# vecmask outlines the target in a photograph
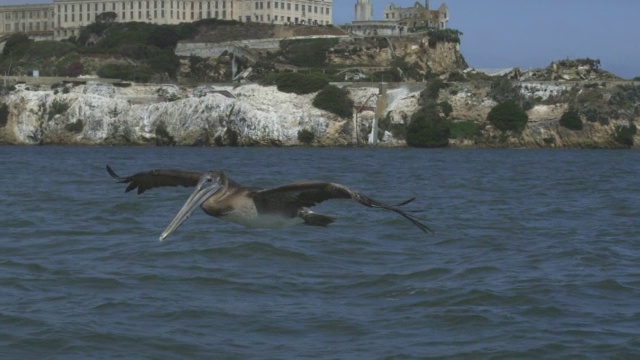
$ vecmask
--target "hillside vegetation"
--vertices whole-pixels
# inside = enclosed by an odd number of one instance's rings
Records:
[[[394,40],[392,45],[387,38],[356,39],[346,42],[325,38],[280,41],[280,48],[268,51],[247,49],[236,55],[225,53],[216,58],[182,57],[175,55],[176,45],[180,42],[217,43],[252,39],[281,38],[315,35],[345,35],[343,31],[333,26],[277,25],[208,19],[176,25],[160,25],[137,22],[115,22],[116,13],[103,13],[91,24],[83,28],[78,36],[59,41],[33,41],[23,34],[9,36],[0,59],[0,71],[7,75],[27,75],[38,69],[40,76],[63,77],[76,77],[80,75],[91,75],[140,82],[178,82],[195,84],[203,81],[229,81],[234,60],[239,71],[251,68],[247,80],[258,81],[275,72],[299,71],[306,72],[322,72],[332,81],[345,80],[344,71],[356,66],[369,75],[359,79],[369,81],[381,78],[393,81],[423,80],[432,74],[447,70],[465,68],[466,64],[455,48],[437,50],[437,45],[449,42],[455,44],[459,42],[459,32],[430,32],[428,41],[420,37]],[[446,55],[454,51],[453,60],[445,59],[443,64],[434,54],[438,51]],[[413,51],[413,43],[420,43],[420,51]],[[369,71],[366,67],[378,69]]]

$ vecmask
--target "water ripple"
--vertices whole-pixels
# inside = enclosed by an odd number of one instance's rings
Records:
[[[520,358],[634,358],[640,351],[640,265],[635,224],[640,208],[638,152],[569,151],[373,149],[126,148],[1,147],[0,158],[6,177],[0,177],[0,198],[5,210],[0,223],[0,350],[5,358],[95,359],[130,358],[408,358],[493,359]],[[284,230],[248,229],[196,213],[163,244],[157,238],[190,193],[188,188],[157,189],[141,195],[127,193],[104,172],[104,163],[112,163],[123,175],[150,168],[228,169],[229,176],[249,185],[272,186],[296,180],[321,179],[343,183],[389,203],[416,195],[411,205],[436,231],[425,235],[396,214],[342,200],[324,204],[317,211],[337,216],[338,221],[326,228],[300,226]],[[41,173],[43,181],[32,181],[33,172]]]

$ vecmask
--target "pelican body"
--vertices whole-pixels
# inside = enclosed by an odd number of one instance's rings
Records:
[[[414,200],[415,197],[395,205],[388,205],[373,199],[339,184],[328,182],[315,181],[291,183],[286,185],[269,189],[242,186],[229,178],[220,170],[213,170],[202,173],[190,171],[161,169],[137,173],[127,177],[120,177],[107,165],[107,172],[119,182],[128,184],[125,193],[137,189],[138,195],[151,188],[167,186],[175,186],[196,187],[177,214],[160,236],[161,242],[187,220],[198,206],[208,215],[249,227],[268,228],[281,228],[301,224],[316,226],[326,226],[335,221],[334,217],[313,212],[310,208],[317,204],[330,199],[352,199],[366,206],[394,211],[410,221],[424,232],[432,232],[429,228],[417,220],[417,218],[397,208]]]

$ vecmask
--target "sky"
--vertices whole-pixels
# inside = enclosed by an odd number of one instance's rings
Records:
[[[477,68],[494,68],[517,67],[524,69],[546,67],[553,61],[569,58],[589,58],[601,60],[602,68],[624,78],[632,78],[640,75],[640,0],[446,0],[450,11],[449,27],[462,31],[461,52],[470,66]],[[337,25],[354,21],[354,7],[357,0],[334,0],[333,21]],[[382,10],[392,1],[384,0],[371,0],[374,10],[374,19],[382,19]],[[51,3],[53,0],[0,0],[0,5],[10,5],[30,3]],[[394,0],[394,4],[399,7],[412,6],[416,0]],[[431,0],[430,8],[437,9],[443,1]]]

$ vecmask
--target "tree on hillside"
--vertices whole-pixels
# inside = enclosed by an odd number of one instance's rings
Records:
[[[521,132],[525,128],[528,121],[528,114],[513,100],[508,100],[493,107],[487,116],[487,120],[498,129],[502,131],[512,131]]]
[[[33,41],[27,35],[23,33],[15,33],[9,37],[5,43],[2,53],[5,56],[21,56],[26,50]]]
[[[117,18],[117,14],[114,12],[105,12],[97,15],[96,14],[95,22],[98,23],[110,23],[114,22]]]
[[[432,100],[413,114],[411,121],[407,128],[406,140],[408,145],[414,147],[434,148],[439,147],[446,147],[449,142],[450,129],[448,122],[440,118],[438,105]]]
[[[574,110],[570,109],[563,114],[559,120],[559,124],[564,127],[571,130],[583,130],[583,123],[578,113]]]
[[[313,101],[313,105],[318,108],[328,111],[344,118],[348,118],[352,116],[354,103],[349,96],[348,90],[332,85],[326,85],[315,97]]]

